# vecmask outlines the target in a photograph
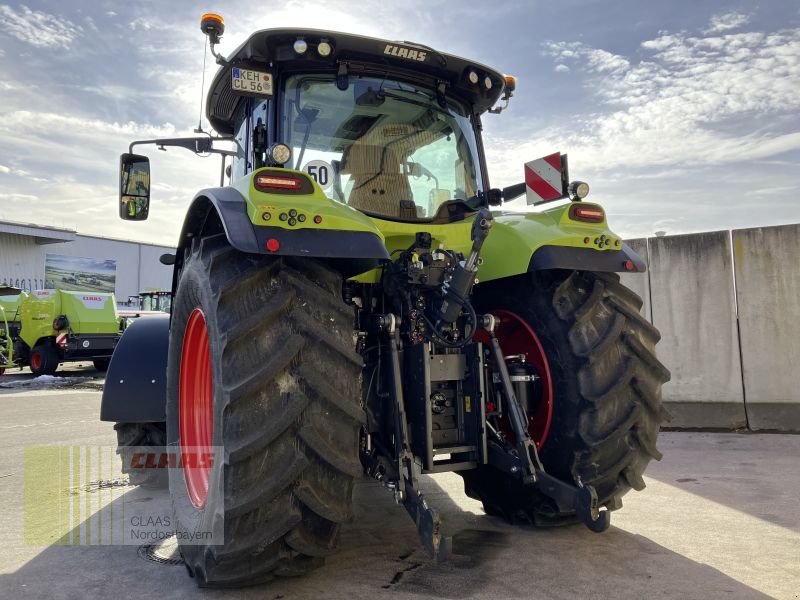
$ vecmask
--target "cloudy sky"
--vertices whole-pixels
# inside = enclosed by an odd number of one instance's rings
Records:
[[[116,217],[118,157],[131,140],[191,134],[198,122],[204,38],[199,29],[199,15],[207,10],[224,14],[227,30],[220,49],[229,53],[255,29],[292,25],[332,29],[419,43],[478,60],[519,78],[518,88],[509,110],[485,118],[485,138],[494,187],[522,181],[522,163],[554,151],[568,152],[572,177],[591,183],[591,198],[605,205],[613,228],[630,238],[663,230],[673,233],[800,222],[800,8],[796,0],[669,0],[492,0],[403,0],[244,2],[51,0],[4,4],[0,2],[0,219],[70,227],[83,233],[174,244],[185,208],[196,190],[218,183],[218,158],[198,158],[183,150],[152,151],[153,207],[146,223],[125,223]],[[209,60],[206,83],[216,69]]]

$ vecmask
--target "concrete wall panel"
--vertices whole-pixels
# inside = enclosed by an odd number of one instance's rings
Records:
[[[746,403],[750,427],[754,429],[800,429],[800,388],[798,384],[797,365],[800,353],[800,225],[792,225],[738,230],[733,232],[733,239]]]
[[[672,372],[672,380],[664,386],[664,400],[673,415],[672,427],[741,427],[746,424],[739,354],[729,231],[649,238],[651,299],[653,324],[661,331],[662,340],[658,347],[659,358]]]
[[[641,311],[647,320],[652,321],[650,306],[650,298],[649,273],[620,273],[621,282],[627,287],[637,293],[643,299],[643,305]],[[649,265],[649,257],[646,237],[634,239],[624,241],[633,250],[642,257],[645,263]]]

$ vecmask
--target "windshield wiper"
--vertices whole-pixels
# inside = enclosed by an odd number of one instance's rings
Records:
[[[302,160],[307,146],[310,135],[312,124],[316,119],[320,111],[319,109],[306,107],[298,111],[298,115],[297,122],[305,121],[306,128],[300,151],[296,165],[296,170],[300,170],[302,164]]]
[[[393,98],[400,101],[418,106],[435,110],[445,115],[452,116],[449,110],[447,110],[441,107],[435,102],[423,102],[419,100],[407,97],[384,90],[379,93],[385,97]],[[423,92],[416,91],[411,93],[423,94]],[[430,96],[424,96],[432,100],[434,100]]]

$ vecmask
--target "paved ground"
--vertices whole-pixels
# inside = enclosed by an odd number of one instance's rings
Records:
[[[364,480],[356,488],[356,520],[344,528],[340,550],[322,569],[303,579],[281,580],[267,586],[226,593],[230,597],[275,599],[332,598],[552,598],[556,599],[619,598],[776,598],[800,600],[800,512],[796,506],[800,487],[800,436],[783,435],[664,433],[658,442],[666,458],[650,467],[645,492],[628,494],[609,531],[597,536],[578,526],[553,530],[515,528],[484,514],[479,504],[464,497],[458,476],[426,477],[425,486],[430,503],[443,509],[458,555],[444,565],[431,563],[419,548],[413,526],[404,511],[377,485]],[[0,390],[0,531],[5,538],[0,547],[0,598],[91,598],[138,597],[182,598],[192,594],[221,598],[222,592],[197,590],[182,566],[158,564],[144,558],[138,546],[28,546],[23,541],[23,447],[46,444],[112,445],[115,441],[111,425],[97,421],[100,393],[86,390]],[[157,512],[169,505],[165,494],[128,487],[119,482],[121,498]]]

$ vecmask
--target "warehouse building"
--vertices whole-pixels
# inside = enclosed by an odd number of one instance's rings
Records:
[[[141,291],[150,290],[171,289],[173,267],[160,264],[159,257],[165,253],[174,253],[174,248],[124,240],[82,235],[73,230],[4,221],[0,221],[0,285],[7,285],[29,290],[56,288],[81,291],[114,292],[119,304],[126,304],[130,296],[135,296]]]

